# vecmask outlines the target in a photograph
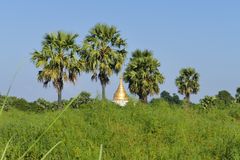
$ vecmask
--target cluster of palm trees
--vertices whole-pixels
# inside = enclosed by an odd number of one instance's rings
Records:
[[[100,80],[102,88],[102,98],[106,99],[106,86],[110,80],[109,78],[114,74],[118,74],[121,70],[127,55],[126,47],[127,45],[126,40],[122,38],[119,31],[116,27],[105,24],[97,24],[92,28],[91,28],[88,34],[84,39],[81,45],[76,43],[76,39],[78,38],[78,34],[73,34],[60,31],[59,32],[46,34],[42,42],[42,46],[41,50],[33,52],[31,58],[36,67],[41,69],[38,73],[38,80],[43,83],[44,87],[47,87],[51,82],[56,89],[58,96],[58,102],[60,103],[62,99],[62,91],[64,86],[64,82],[70,81],[70,82],[75,83],[78,77],[83,72],[91,73],[91,80]],[[153,53],[147,49],[142,51],[137,49],[133,52],[129,63],[126,68],[123,75],[124,77],[124,81],[129,84],[129,89],[131,93],[138,95],[140,100],[147,103],[147,97],[150,95],[158,94],[160,90],[158,86],[164,82],[164,76],[159,72],[160,62],[153,57]],[[176,80],[176,84],[179,89],[179,93],[185,95],[185,100],[190,101],[190,94],[196,94],[199,90],[199,74],[192,68],[185,68],[180,71],[180,75]]]

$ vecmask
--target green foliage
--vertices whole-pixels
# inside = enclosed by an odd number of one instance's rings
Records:
[[[165,91],[162,91],[164,92],[160,92],[162,93],[160,94],[162,99],[163,99],[169,103],[172,104],[181,104],[182,103],[178,95],[174,93],[172,96],[171,96],[169,92]]]
[[[140,51],[142,50],[135,50],[132,54],[132,56],[128,65],[124,73],[124,82],[129,83],[128,87],[131,93],[138,95],[140,100],[144,101],[142,102],[147,102],[147,97],[150,95],[158,94],[160,91],[159,85],[163,83],[164,82],[164,78],[162,74],[160,72],[158,68],[160,67],[160,62],[156,59],[153,56],[152,52],[148,50]]]
[[[228,91],[224,90],[220,91],[219,92],[216,96],[217,98],[217,104],[219,104],[221,106],[229,106],[234,102],[234,98],[232,96]]]
[[[8,100],[6,105],[4,108],[5,112],[14,108],[24,111],[37,112],[51,111],[55,111],[62,108],[63,106],[68,104],[73,98],[72,98],[69,100],[62,100],[60,104],[57,102],[50,102],[44,99],[40,98],[33,102],[29,102],[22,98],[12,97],[8,97]],[[81,92],[79,95],[72,104],[71,107],[74,108],[79,108],[81,105],[86,104],[87,104],[93,101],[92,97],[91,99],[91,94],[87,92]],[[5,96],[0,96],[0,104],[1,106],[4,100],[5,100]]]
[[[110,26],[106,24],[96,24],[89,32],[89,33],[85,38],[83,45],[81,57],[82,61],[84,61],[86,69],[87,72],[91,72],[92,74],[92,80],[96,80],[99,79],[101,83],[102,87],[102,96],[104,100],[105,98],[105,88],[106,86],[109,82],[109,77],[114,73],[118,73],[121,69],[127,54],[126,47],[127,44],[125,40],[121,37],[120,33],[115,26]]]
[[[30,109],[32,105],[35,105],[32,103],[30,103],[25,100],[26,99],[14,97],[13,96],[11,97],[9,96],[4,108],[5,111],[7,111],[11,109],[12,108],[16,108],[21,110],[26,111]],[[6,96],[0,96],[0,105],[2,105]]]
[[[238,88],[237,88],[235,97],[236,101],[236,103],[240,103],[240,87]]]
[[[33,103],[37,105],[36,106],[35,108],[30,108],[33,110],[31,111],[36,111],[38,112],[46,110],[55,110],[59,109],[59,104],[56,102],[51,102],[47,101],[44,99],[41,98],[37,100]],[[61,105],[62,107],[64,102],[62,100]]]
[[[231,108],[230,112],[229,110],[229,115],[234,118],[238,120],[240,120],[240,106],[235,107]]]
[[[74,83],[76,80],[78,75],[82,69],[83,65],[76,56],[76,53],[80,51],[79,47],[76,43],[77,34],[72,34],[58,31],[60,32],[54,33],[46,34],[42,43],[42,47],[41,51],[33,51],[31,59],[37,68],[42,68],[38,73],[38,80],[43,83],[44,87],[48,86],[49,82],[52,82],[57,91],[58,95],[58,102],[61,102],[63,86],[64,86],[64,81],[69,81]]]
[[[131,102],[124,108],[117,107],[114,103],[106,101],[93,101],[84,107],[81,107],[77,110],[68,110],[39,141],[24,158],[27,160],[36,160],[40,159],[54,146],[60,141],[63,143],[57,147],[48,155],[47,159],[81,159],[86,160],[99,158],[99,152],[101,144],[103,144],[102,159],[113,159],[120,160],[129,159],[133,160],[158,159],[240,159],[240,128],[238,118],[239,107],[220,109],[214,108],[206,112],[200,112],[196,109],[191,108],[184,110],[179,107],[169,107],[169,103],[163,102],[147,105],[147,104]],[[1,118],[0,125],[0,155],[2,154],[6,145],[11,137],[13,136],[5,155],[7,160],[14,160],[21,156],[36,139],[46,128],[47,126],[61,111],[49,112],[38,114],[31,112],[24,112],[13,108],[8,112],[4,112]]]
[[[176,78],[176,85],[178,88],[178,92],[183,95],[185,95],[185,98],[188,102],[189,104],[190,100],[190,95],[193,94],[197,94],[200,88],[199,80],[200,76],[196,71],[194,68],[182,68],[184,69],[180,70],[179,77]]]
[[[215,106],[216,104],[216,97],[210,96],[205,96],[204,98],[200,100],[200,105],[205,109],[211,108]]]
[[[81,105],[86,104],[87,104],[93,101],[92,97],[91,99],[91,94],[87,92],[81,92],[74,102],[72,103],[71,107],[74,108],[79,108]]]

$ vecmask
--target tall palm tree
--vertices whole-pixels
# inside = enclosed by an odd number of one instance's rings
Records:
[[[176,79],[176,85],[178,88],[178,92],[181,94],[185,96],[185,100],[189,103],[190,103],[190,95],[193,94],[197,94],[200,89],[199,79],[200,77],[199,73],[197,73],[195,69],[190,67],[188,68],[183,68],[180,72],[179,78],[178,76]]]
[[[102,98],[105,99],[106,97],[106,91],[105,93],[106,86],[109,82],[109,77],[114,73],[118,74],[124,62],[127,53],[125,49],[126,45],[127,45],[125,40],[121,38],[121,36],[119,32],[115,26],[110,26],[106,24],[96,24],[89,32],[89,33],[85,38],[83,46],[83,51],[81,55],[82,59],[85,63],[86,69],[87,72],[91,72],[92,74],[91,80],[95,80],[99,79],[101,83],[102,89]]]
[[[38,80],[43,83],[44,87],[48,86],[49,82],[52,82],[53,86],[56,88],[58,96],[58,101],[60,104],[62,97],[62,92],[64,84],[64,81],[69,81],[73,83],[76,81],[77,77],[81,70],[81,66],[76,53],[79,52],[79,47],[76,43],[77,34],[72,34],[59,31],[60,32],[54,33],[46,34],[42,42],[42,49],[39,51],[33,51],[31,59],[37,68],[41,68],[38,74]]]
[[[158,94],[160,90],[159,85],[163,83],[164,82],[164,78],[162,74],[160,72],[158,68],[160,67],[160,62],[156,59],[153,56],[152,52],[148,50],[140,51],[142,50],[136,50],[132,53],[132,57],[124,73],[124,81],[128,83],[129,83],[129,87],[128,87],[131,93],[138,95],[140,100],[146,103],[147,103],[147,99],[148,95],[151,95]]]

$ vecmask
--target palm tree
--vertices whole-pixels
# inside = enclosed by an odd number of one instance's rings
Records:
[[[106,86],[109,82],[109,77],[114,73],[118,74],[124,62],[127,53],[125,49],[126,45],[127,45],[125,40],[121,38],[120,34],[116,27],[114,26],[110,26],[106,24],[96,24],[89,32],[89,33],[86,37],[83,44],[83,51],[81,55],[82,59],[86,64],[86,71],[92,73],[92,78],[90,79],[95,80],[99,79],[101,83],[102,89],[102,98],[105,99],[106,97],[105,92]]]
[[[132,53],[132,57],[124,73],[124,81],[129,84],[128,89],[129,87],[130,92],[139,96],[139,99],[144,102],[147,103],[147,99],[148,95],[152,95],[157,94],[160,92],[159,84],[161,84],[164,82],[164,78],[162,74],[160,72],[158,68],[160,67],[160,62],[156,59],[153,56],[152,52],[148,50],[140,51],[142,50],[136,50]]]
[[[60,104],[62,97],[62,92],[64,84],[64,81],[69,81],[73,83],[76,81],[77,77],[81,70],[81,66],[76,53],[79,52],[79,47],[76,43],[77,34],[72,34],[59,31],[60,32],[54,33],[46,34],[42,43],[42,49],[39,51],[35,50],[32,54],[31,59],[37,68],[42,68],[38,73],[38,80],[43,83],[44,87],[48,86],[49,82],[52,82],[53,86],[56,88],[58,96],[58,103]]]
[[[200,88],[199,81],[200,76],[196,71],[194,68],[183,68],[180,72],[179,78],[178,76],[176,79],[176,85],[178,88],[178,92],[183,95],[185,96],[185,100],[189,103],[190,103],[190,95],[193,94],[197,94]]]

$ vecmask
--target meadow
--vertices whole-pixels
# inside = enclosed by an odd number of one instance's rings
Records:
[[[228,107],[214,108],[205,110],[196,105],[185,109],[180,105],[171,105],[164,101],[158,101],[148,104],[132,101],[124,108],[118,106],[108,101],[93,100],[87,104],[80,105],[77,109],[69,108],[62,116],[39,141],[25,157],[24,159],[29,160],[41,159],[57,142],[62,141],[48,156],[47,159],[67,159],[71,160],[76,159],[86,160],[99,158],[100,147],[102,144],[102,159],[107,160],[132,160],[177,159],[202,159],[206,160],[215,159],[240,159],[240,126],[239,122],[240,114],[240,106],[236,104]],[[21,156],[46,128],[49,124],[63,109],[54,111],[48,110],[37,112],[29,110],[22,110],[17,107],[13,107],[3,113],[0,119],[0,156],[9,139],[13,136],[13,138],[6,153],[6,160],[15,160]]]

